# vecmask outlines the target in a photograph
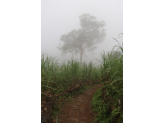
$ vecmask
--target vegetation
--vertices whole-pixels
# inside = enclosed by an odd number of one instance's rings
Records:
[[[101,67],[101,80],[104,84],[104,86],[96,92],[93,98],[92,102],[92,106],[94,111],[97,112],[95,121],[98,121],[102,123],[122,123],[123,121],[123,45],[122,47],[119,43],[119,46],[115,46],[113,49],[117,47],[118,47],[117,51],[120,52],[121,56],[119,58],[118,55],[113,52],[105,54],[105,51],[102,55],[101,53],[102,56]]]
[[[123,121],[123,48],[124,47],[119,44],[119,46],[115,46],[112,51],[112,52],[105,53],[105,52],[101,54],[102,58],[98,61],[102,64],[100,64],[100,68],[96,68],[91,61],[89,64],[83,63],[82,64],[77,61],[72,59],[67,62],[68,63],[64,62],[60,65],[56,59],[57,58],[48,57],[47,55],[46,59],[43,53],[41,59],[41,87],[42,91],[41,96],[46,95],[45,93],[48,91],[56,95],[66,92],[64,95],[60,95],[58,99],[58,101],[60,101],[64,99],[70,99],[70,96],[77,93],[82,93],[85,88],[89,85],[95,83],[101,83],[101,82],[105,85],[97,91],[94,96],[92,102],[93,111],[95,112],[96,117],[95,121],[98,121],[102,123],[122,123]],[[54,108],[54,116],[56,116],[59,111],[61,106],[59,105],[60,106],[55,105]],[[117,51],[114,51],[115,48],[117,48]],[[70,92],[72,91],[70,90],[75,90],[75,91]],[[77,87],[81,87],[77,89],[76,89]]]
[[[82,56],[87,48],[89,50],[87,51],[92,51],[96,49],[95,44],[104,40],[105,36],[105,29],[102,28],[105,26],[105,22],[104,21],[98,22],[100,21],[97,21],[96,17],[92,16],[89,14],[84,14],[79,17],[80,21],[81,29],[75,30],[73,30],[67,34],[61,36],[61,39],[60,39],[64,44],[58,47],[63,53],[67,53],[68,52],[77,54],[78,52],[80,55],[80,64],[82,61]]]

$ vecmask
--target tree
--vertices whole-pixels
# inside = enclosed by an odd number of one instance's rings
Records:
[[[82,63],[82,56],[86,50],[87,49],[89,50],[87,51],[92,51],[96,49],[97,47],[95,45],[100,42],[102,42],[105,38],[106,32],[105,34],[105,29],[103,27],[105,26],[105,22],[104,21],[98,22],[100,21],[97,21],[96,17],[92,16],[89,14],[84,14],[79,17],[80,20],[80,24],[81,28],[77,30],[73,30],[67,34],[62,35],[60,39],[64,44],[59,46],[58,48],[63,52],[61,53],[66,53],[68,52],[77,54],[78,52],[80,55],[80,63]]]

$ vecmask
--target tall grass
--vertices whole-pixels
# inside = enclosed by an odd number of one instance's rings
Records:
[[[99,112],[99,116],[98,114],[96,120],[97,121],[105,123],[113,123],[117,121],[118,116],[122,123],[123,119],[123,109],[118,106],[118,100],[123,97],[123,45],[122,43],[122,47],[116,39],[115,38],[114,40],[118,42],[118,45],[114,46],[111,52],[106,52],[108,53],[103,52],[101,55],[101,59],[99,60],[100,64],[100,68],[98,68],[91,62],[87,64],[85,62],[81,64],[81,63],[76,60],[72,59],[66,62],[65,61],[60,64],[59,64],[57,59],[52,57],[45,57],[44,53],[43,55],[42,53],[41,62],[41,86],[42,92],[49,90],[54,93],[57,94],[61,92],[66,89],[70,88],[77,84],[81,83],[84,84],[91,81],[97,81],[104,82],[104,85],[102,89],[98,90],[98,92],[96,92],[95,97],[92,101],[92,105],[94,109],[94,111]],[[114,106],[114,109],[110,108]]]
[[[115,39],[118,43],[118,45],[114,46],[111,52],[105,53],[104,51],[101,55],[101,60],[98,61],[101,62],[101,81],[104,82],[104,86],[101,91],[99,90],[95,95],[92,101],[92,105],[94,109],[94,111],[99,112],[95,121],[98,121],[104,123],[115,123],[118,119],[121,123],[123,120],[123,108],[120,108],[120,102],[118,102],[122,99],[123,101],[123,45],[122,43],[122,47],[116,39]],[[119,53],[120,55],[120,56],[118,55]]]
[[[61,92],[65,89],[67,89],[76,84],[81,80],[84,83],[88,81],[96,81],[99,79],[100,75],[99,70],[94,66],[92,62],[91,62],[88,64],[85,63],[85,61],[82,65],[76,60],[72,59],[66,62],[65,61],[60,64],[59,64],[57,59],[56,58],[48,57],[47,55],[46,59],[44,54],[42,54],[41,61],[41,79],[42,91],[47,91],[47,89],[51,89],[50,90],[56,93],[60,93]]]

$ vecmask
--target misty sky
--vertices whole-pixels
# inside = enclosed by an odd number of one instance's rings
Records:
[[[60,40],[61,35],[66,34],[74,29],[79,29],[80,27],[80,23],[79,16],[85,13],[85,14],[89,14],[95,16],[98,21],[104,20],[106,24],[105,28],[106,32],[106,36],[105,40],[101,43],[97,44],[97,48],[94,52],[95,54],[87,52],[84,54],[87,56],[83,56],[83,61],[90,61],[94,59],[100,59],[100,52],[105,51],[109,51],[111,50],[113,46],[117,44],[118,43],[111,38],[117,38],[120,33],[123,33],[123,0],[41,0],[41,50],[45,52],[50,56],[52,56],[56,57],[61,60],[62,59],[67,60],[65,59],[69,59],[72,55],[70,54],[64,55],[66,56],[61,56],[61,51],[57,49],[57,46],[59,46],[59,43],[63,43]],[[118,40],[122,45],[123,38],[119,38]],[[77,54],[75,58],[80,58],[80,54]]]

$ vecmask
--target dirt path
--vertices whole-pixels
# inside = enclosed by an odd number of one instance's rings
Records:
[[[98,89],[102,87],[102,85],[98,84],[95,85],[90,88],[85,92],[84,93],[77,96],[73,98],[73,100],[67,103],[61,110],[62,112],[58,114],[59,118],[59,123],[95,123],[93,122],[94,120],[94,114],[92,113],[91,104],[92,99],[94,94]]]

